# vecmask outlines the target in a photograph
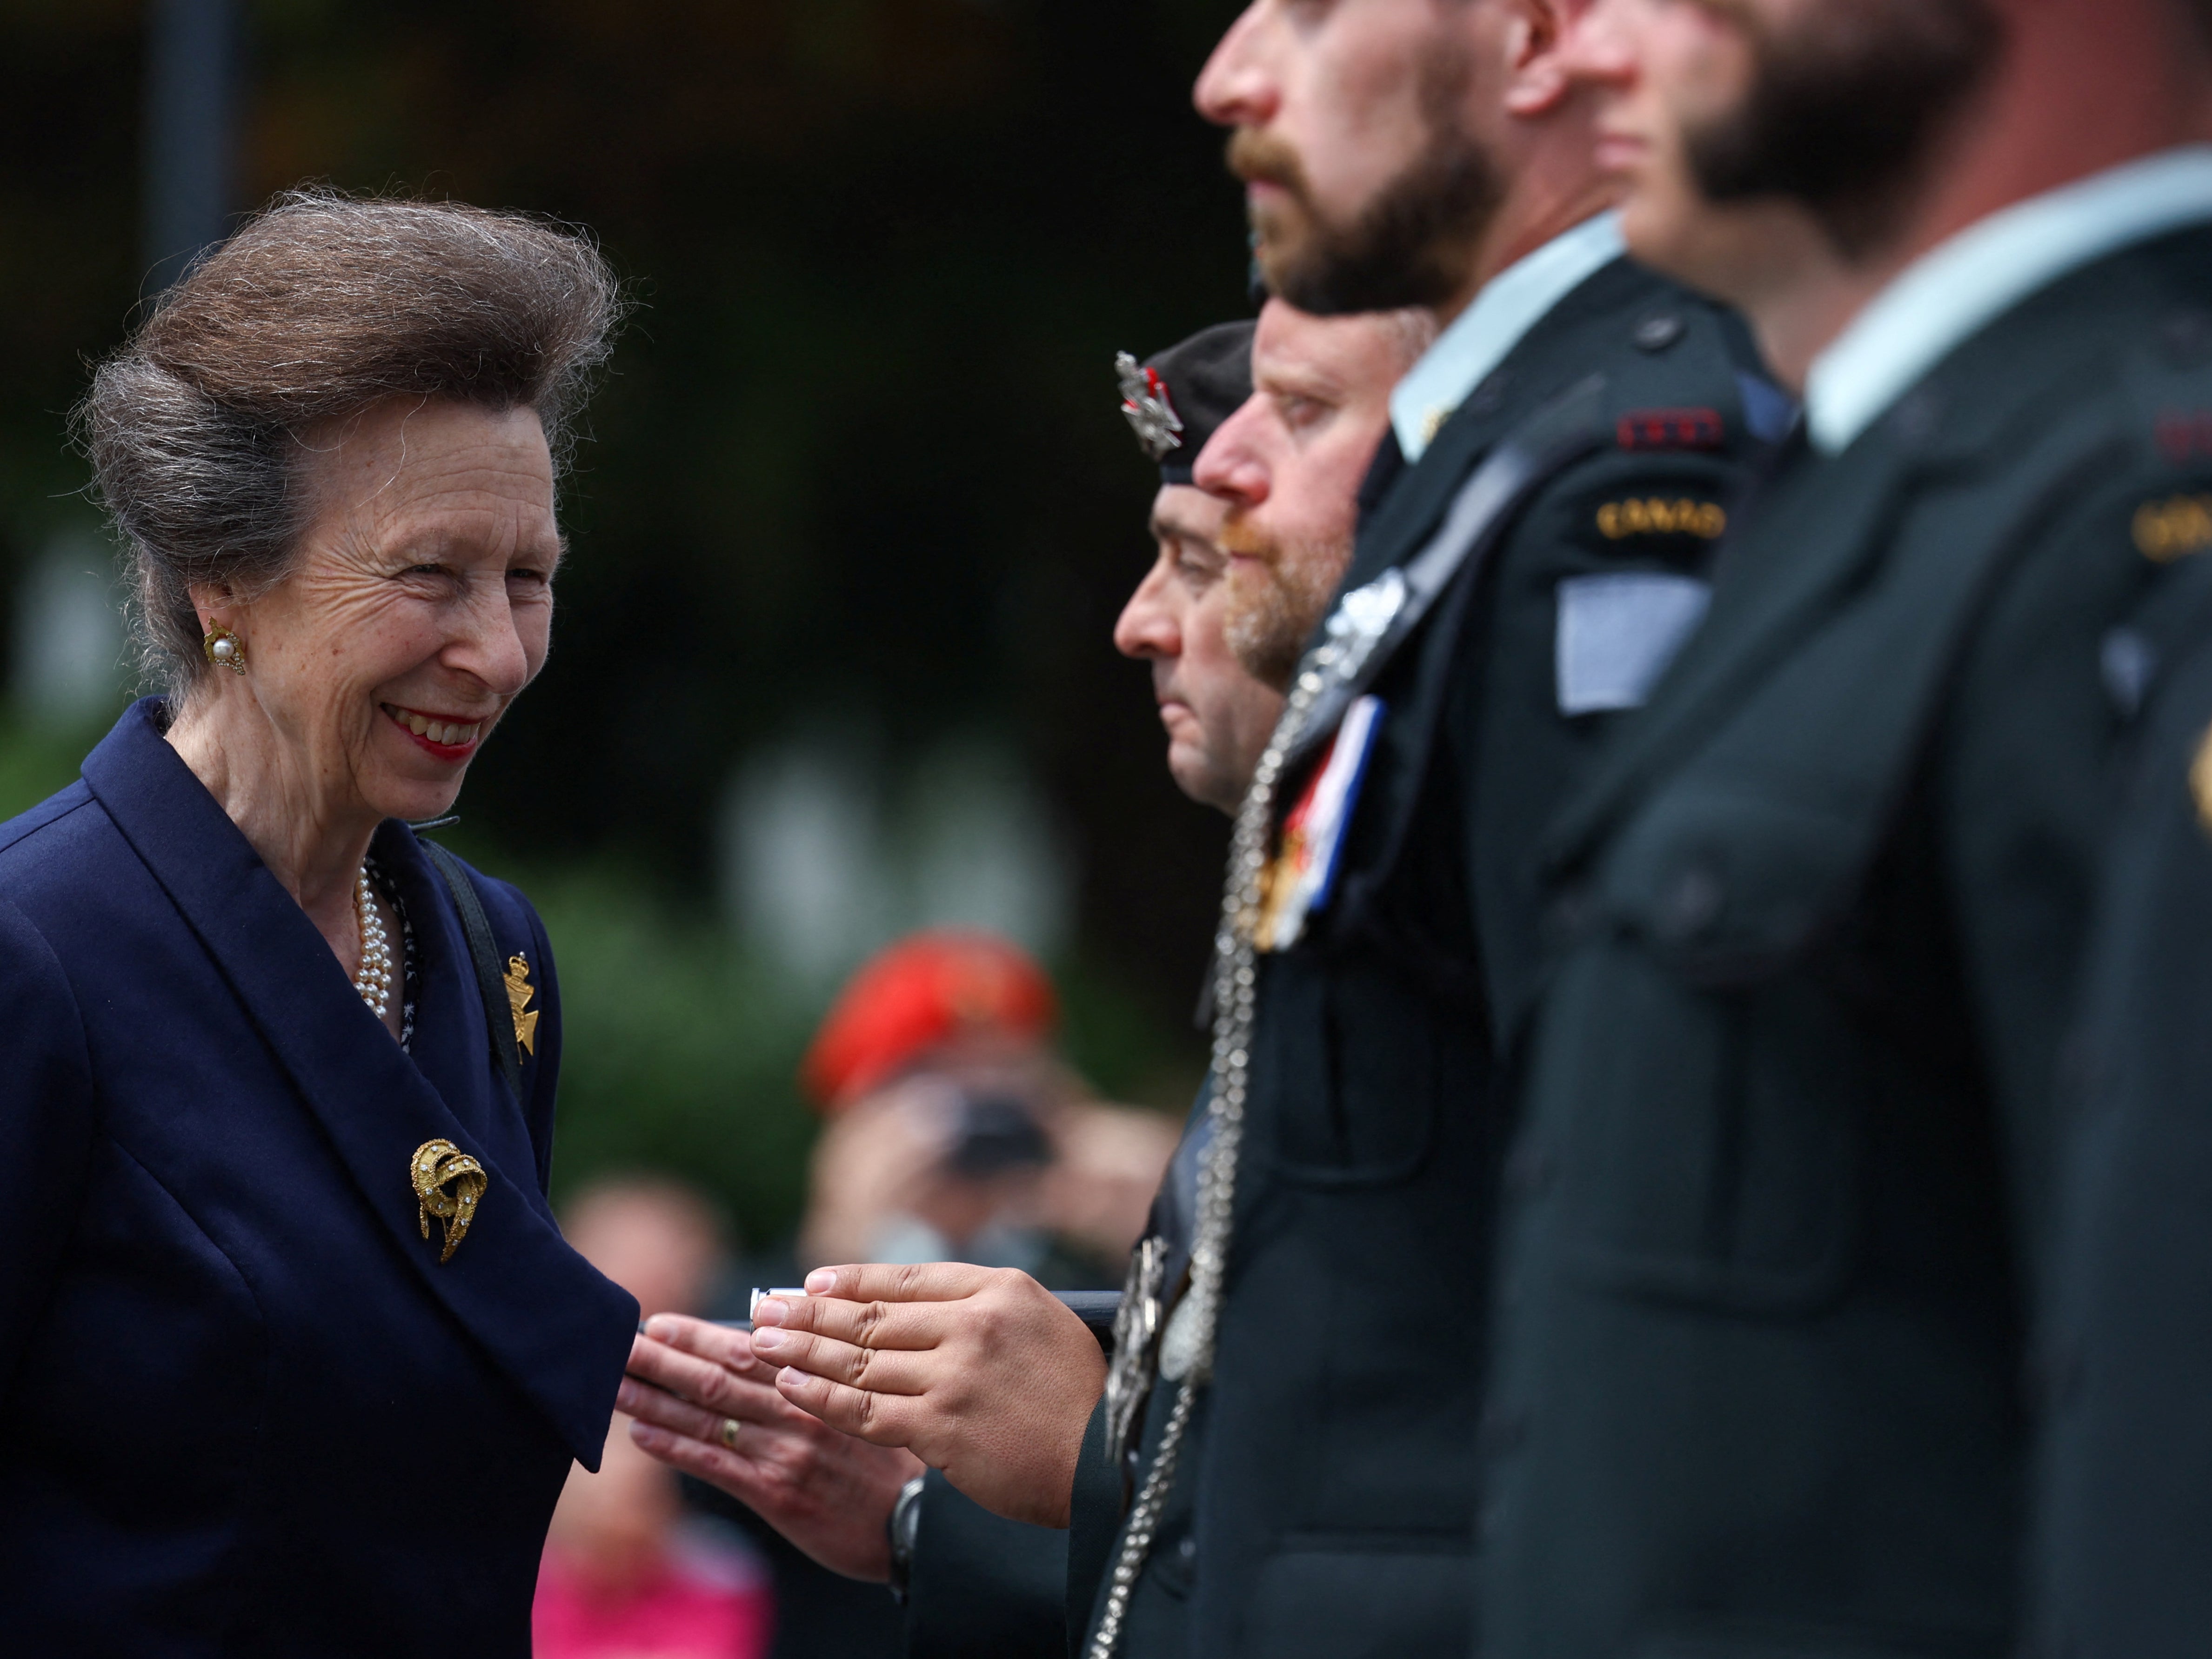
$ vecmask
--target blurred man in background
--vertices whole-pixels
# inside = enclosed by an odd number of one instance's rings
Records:
[[[803,1081],[831,1121],[814,1151],[809,1203],[798,1242],[805,1267],[857,1257],[889,1262],[956,1260],[1024,1269],[1054,1288],[1099,1287],[1117,1281],[1175,1140],[1174,1127],[1157,1114],[1103,1105],[1064,1063],[1053,1046],[1059,999],[1043,969],[1010,941],[976,931],[919,933],[885,949],[855,974],[826,1016],[802,1066]]]
[[[636,1447],[617,1419],[597,1474],[574,1467],[552,1518],[532,1615],[535,1659],[763,1659],[769,1651],[775,1603],[764,1565],[739,1534],[684,1511],[673,1472]],[[574,1248],[650,1310],[690,1314],[706,1308],[726,1258],[720,1225],[713,1210],[690,1188],[670,1181],[635,1178],[605,1180],[584,1189],[563,1209],[562,1231]]]
[[[2153,802],[2165,844],[2202,872],[2212,763],[2191,762],[2212,703],[2170,727],[2160,705],[2205,623],[2212,359],[2212,19],[2173,0],[1601,0],[1568,71],[1605,95],[1599,131],[1630,192],[1626,222],[1638,248],[1741,302],[1806,405],[1801,434],[1730,542],[1711,623],[1564,817],[1550,847],[1564,947],[1528,1039],[1486,1449],[1482,1652],[1503,1659],[1611,1659],[1624,1653],[2172,1656],[2203,1653],[2212,1620],[2205,1038],[2203,912],[2146,885],[2130,899],[2155,948],[2119,981],[2148,1022],[2109,1000],[2082,1042],[2076,1001],[2112,879],[2109,851],[2131,791]]]

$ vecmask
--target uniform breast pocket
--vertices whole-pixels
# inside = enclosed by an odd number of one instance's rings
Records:
[[[1787,978],[1717,992],[1683,982],[1626,940],[1583,952],[1556,987],[1555,1028],[1605,1034],[1571,1048],[1548,1042],[1536,1083],[1536,1145],[1557,1158],[1563,1244],[1571,1272],[1608,1290],[1756,1312],[1808,1312],[1836,1296],[1848,1279],[1856,1240],[1859,1150],[1866,1102],[1864,1064],[1838,1012],[1811,982]]]
[[[1296,1183],[1333,1188],[1386,1185],[1410,1179],[1421,1167],[1434,1139],[1445,1065],[1445,1036],[1424,998],[1374,969],[1334,961],[1316,949],[1264,959],[1259,1003],[1264,1012],[1255,1059],[1251,1132],[1279,1176]]]

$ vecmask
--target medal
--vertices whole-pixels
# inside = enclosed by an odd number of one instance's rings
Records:
[[[1284,822],[1279,854],[1269,868],[1255,945],[1262,951],[1282,951],[1299,942],[1309,915],[1327,907],[1341,861],[1346,834],[1357,804],[1385,710],[1380,698],[1365,695],[1352,703],[1320,766]]]
[[[1164,1316],[1164,1281],[1169,1250],[1168,1241],[1155,1234],[1142,1240],[1133,1253],[1121,1299],[1115,1315],[1113,1352],[1105,1388],[1106,1430],[1110,1458],[1127,1478],[1132,1472],[1143,1407],[1157,1378],[1158,1344]]]

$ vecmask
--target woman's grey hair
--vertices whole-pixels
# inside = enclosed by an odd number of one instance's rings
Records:
[[[396,397],[457,400],[501,411],[526,406],[541,417],[558,472],[568,460],[575,419],[624,307],[619,283],[587,237],[532,216],[452,204],[349,197],[323,189],[286,193],[200,260],[157,302],[126,344],[99,367],[73,421],[132,568],[133,628],[145,670],[179,699],[208,672],[191,587],[221,584],[249,597],[282,580],[295,558],[310,508],[302,476],[309,434]]]

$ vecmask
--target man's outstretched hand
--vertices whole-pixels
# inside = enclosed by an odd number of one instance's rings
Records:
[[[981,1505],[1008,1518],[1057,1528],[1068,1525],[1073,1481],[1085,1428],[1103,1389],[1106,1364],[1095,1337],[1073,1312],[1026,1273],[957,1264],[823,1267],[808,1276],[806,1297],[764,1299],[754,1311],[753,1350],[763,1363],[783,1367],[775,1386],[783,1398],[833,1428],[880,1447],[907,1447]]]
[[[901,1487],[923,1468],[911,1453],[852,1438],[786,1402],[774,1384],[775,1366],[756,1360],[746,1333],[678,1315],[654,1315],[636,1340],[616,1407],[633,1418],[629,1432],[642,1450],[742,1501],[812,1559],[848,1577],[881,1583],[889,1577],[888,1520]],[[724,1424],[737,1422],[734,1448],[723,1440]]]

